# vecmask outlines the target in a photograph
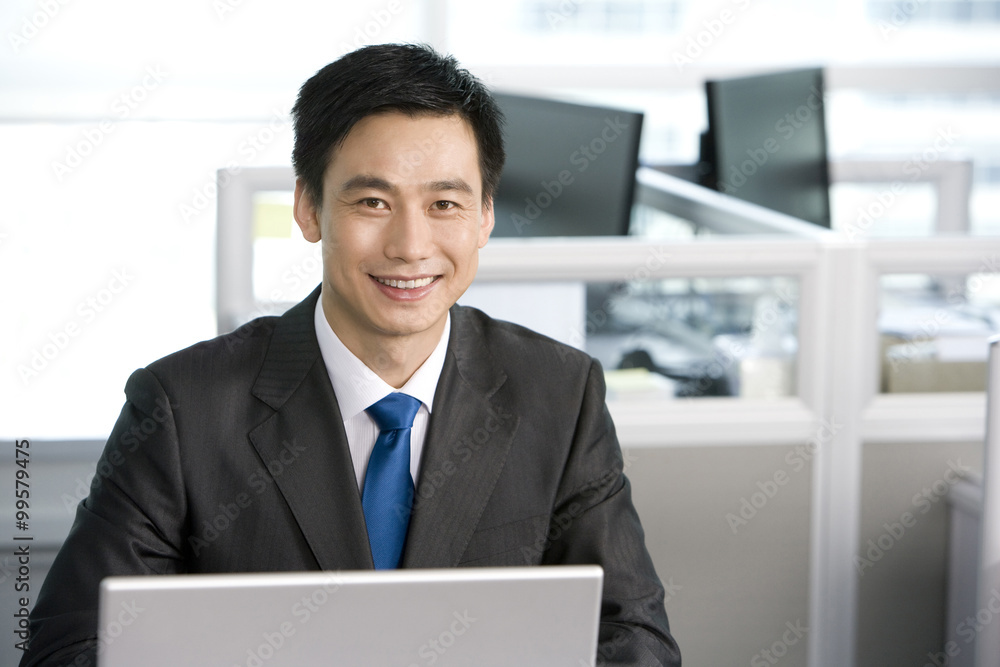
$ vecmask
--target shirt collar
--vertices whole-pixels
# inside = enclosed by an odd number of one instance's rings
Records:
[[[396,390],[385,382],[346,347],[331,328],[323,310],[322,298],[318,298],[314,318],[317,339],[323,360],[328,372],[344,421],[348,421],[368,407]],[[432,413],[433,399],[445,360],[450,332],[450,311],[446,316],[445,326],[440,340],[431,354],[399,391],[418,399]]]

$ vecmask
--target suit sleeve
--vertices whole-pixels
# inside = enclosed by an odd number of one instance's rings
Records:
[[[681,666],[680,652],[670,632],[664,605],[664,591],[645,545],[643,529],[631,499],[630,483],[624,474],[623,458],[612,421],[605,403],[605,389],[602,369],[596,361],[592,363],[587,380],[571,451],[567,461],[549,532],[553,537],[543,557],[543,564],[600,564],[604,570],[604,587],[599,632],[598,665]]]
[[[96,651],[100,636],[98,625],[98,599],[100,580],[107,576],[176,573],[182,568],[181,530],[186,512],[172,408],[166,394],[151,371],[139,370],[132,375],[126,386],[127,401],[99,461],[89,496],[79,505],[73,526],[46,578],[30,617],[30,644],[20,663],[22,667],[96,666]]]

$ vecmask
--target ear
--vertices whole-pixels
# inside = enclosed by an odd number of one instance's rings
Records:
[[[494,203],[491,196],[483,206],[482,213],[482,219],[479,234],[479,240],[478,247],[483,248],[487,243],[495,223]]]
[[[321,238],[321,227],[319,217],[319,210],[312,198],[308,193],[302,178],[297,178],[295,188],[294,196],[293,215],[306,240],[313,243],[318,242]]]

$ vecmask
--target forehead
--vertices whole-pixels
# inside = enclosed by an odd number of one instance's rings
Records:
[[[435,170],[467,171],[473,168],[479,181],[479,153],[475,133],[470,123],[459,114],[436,114],[424,113],[412,115],[397,111],[388,111],[365,116],[354,125],[341,142],[332,152],[327,167],[327,175],[332,171],[375,170],[391,173],[401,178],[408,179]]]

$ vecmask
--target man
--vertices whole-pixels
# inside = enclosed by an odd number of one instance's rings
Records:
[[[126,384],[126,404],[108,443],[94,483],[31,615],[32,641],[21,665],[91,664],[97,633],[97,592],[100,579],[107,575],[596,563],[606,571],[598,656],[603,664],[680,665],[680,657],[667,625],[662,589],[646,550],[604,396],[602,370],[592,358],[534,333],[454,304],[475,277],[478,255],[493,227],[492,197],[504,162],[500,113],[485,87],[453,61],[423,47],[384,45],[364,48],[330,64],[303,85],[295,109],[295,218],[307,240],[321,244],[325,272],[320,288],[283,316],[258,319],[229,334],[176,353],[135,372]],[[405,426],[378,426],[374,410],[387,398],[413,404]],[[405,495],[380,517],[369,499],[391,486]],[[392,458],[404,468],[390,485],[382,480]]]

